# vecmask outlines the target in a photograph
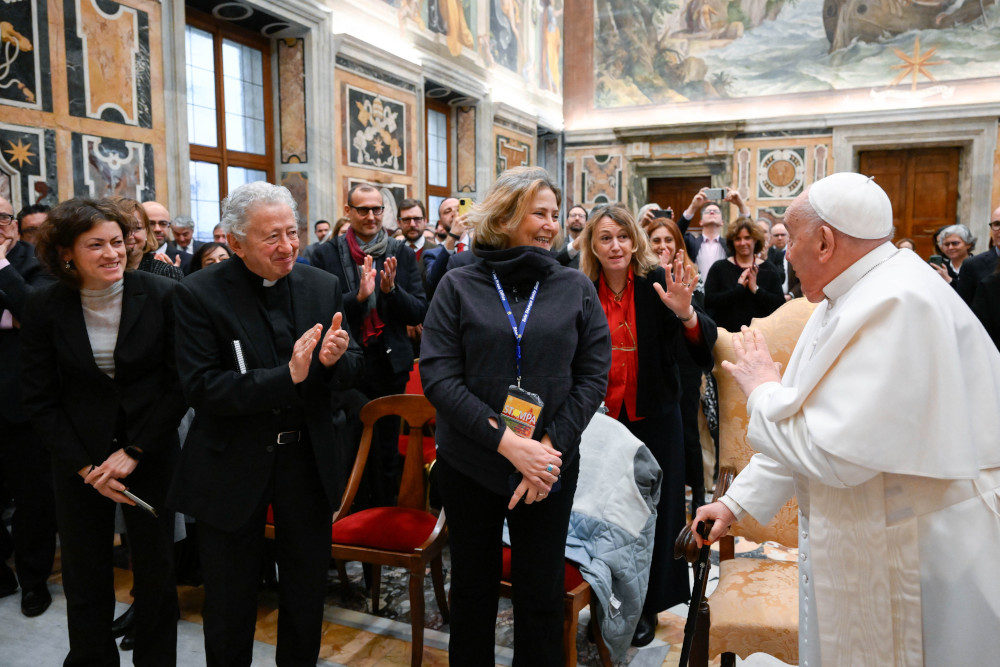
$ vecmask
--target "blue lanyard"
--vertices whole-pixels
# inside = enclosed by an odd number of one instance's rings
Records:
[[[521,383],[521,340],[529,315],[531,311],[539,288],[540,282],[537,280],[530,296],[520,323],[520,328],[517,324],[512,313],[511,308],[498,278],[494,270],[492,273],[494,283],[510,323],[515,338],[516,350],[517,380],[517,385],[520,389]]]

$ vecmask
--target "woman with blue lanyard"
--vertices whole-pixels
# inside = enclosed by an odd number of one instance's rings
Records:
[[[562,665],[563,585],[565,542],[578,473],[580,436],[604,397],[611,356],[609,329],[593,283],[578,271],[560,265],[549,250],[559,228],[560,189],[544,169],[523,167],[505,171],[468,218],[473,223],[475,263],[445,273],[424,322],[420,368],[425,394],[437,410],[437,459],[435,477],[447,516],[452,559],[451,588],[452,617],[449,656],[453,665],[494,665],[494,632],[502,564],[501,537],[505,518],[509,528],[512,556],[511,575],[514,591],[514,665]]]

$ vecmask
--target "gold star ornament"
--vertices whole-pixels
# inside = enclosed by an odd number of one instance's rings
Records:
[[[912,77],[911,90],[915,91],[917,87],[918,76],[922,75],[932,81],[936,81],[935,77],[929,73],[926,68],[949,63],[946,61],[929,61],[937,49],[936,45],[921,54],[919,36],[916,36],[914,44],[913,56],[907,54],[896,48],[892,48],[896,55],[905,63],[891,67],[902,70],[898,76],[888,85],[896,85],[908,77]]]
[[[8,140],[10,148],[3,151],[10,155],[9,163],[17,163],[18,168],[23,168],[24,164],[32,165],[33,163],[30,158],[35,155],[30,149],[31,147],[30,143],[26,145],[22,143],[22,139],[18,139],[17,144]]]

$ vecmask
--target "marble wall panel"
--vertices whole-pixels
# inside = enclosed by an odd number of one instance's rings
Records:
[[[278,42],[279,112],[281,155],[282,164],[308,162],[307,147],[307,137],[305,51],[304,39],[285,39]]]
[[[144,11],[108,0],[64,0],[66,68],[70,115],[150,128],[152,124],[150,71],[149,15]]]
[[[48,8],[46,0],[23,0],[15,3],[5,2],[0,17],[0,84],[0,104],[42,111],[52,111],[52,101],[50,72]]]
[[[406,173],[407,121],[408,104],[384,95],[347,85],[344,100],[345,108],[344,112],[346,136],[350,142],[348,153],[348,165],[369,168],[396,173]]]
[[[15,212],[24,206],[40,203],[52,206],[58,202],[58,196],[55,149],[55,134],[53,130],[0,123],[0,195],[10,201]]]
[[[476,107],[458,107],[456,111],[457,127],[457,149],[456,153],[457,159],[457,192],[476,192]]]
[[[623,201],[623,155],[594,155],[583,157],[581,163],[581,203],[589,209],[595,204],[609,203]]]
[[[156,199],[153,145],[115,138],[74,133],[72,135],[72,153],[74,190],[75,196],[92,197],[104,197],[116,195],[143,201]]]
[[[289,190],[297,206],[299,235],[301,239],[308,239],[308,233],[310,220],[308,172],[293,171],[282,173],[280,184]]]
[[[494,145],[497,177],[507,169],[519,166],[527,166],[532,164],[534,142],[535,138],[523,132],[515,130],[512,125],[497,119],[494,125]]]
[[[576,181],[575,176],[576,162],[574,158],[567,158],[565,161],[565,187],[564,194],[565,210],[567,211],[576,204],[577,199],[576,190]]]

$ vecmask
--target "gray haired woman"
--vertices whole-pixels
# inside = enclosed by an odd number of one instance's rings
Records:
[[[977,240],[965,224],[954,224],[943,228],[936,235],[936,244],[948,261],[944,265],[930,264],[943,279],[957,289],[959,272],[964,261],[971,256]]]

